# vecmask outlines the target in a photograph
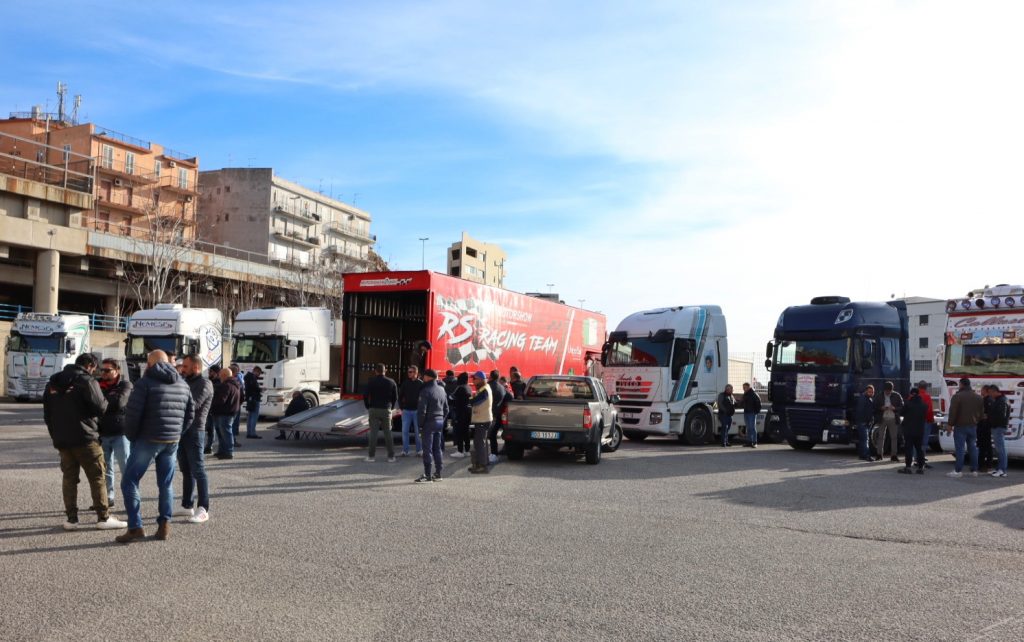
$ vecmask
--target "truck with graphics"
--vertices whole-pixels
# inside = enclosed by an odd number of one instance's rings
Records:
[[[640,441],[650,435],[677,435],[680,440],[693,445],[708,443],[715,434],[716,422],[713,404],[728,382],[728,352],[726,318],[717,305],[694,305],[653,309],[634,313],[625,318],[610,335],[602,350],[601,360],[603,381],[608,392],[618,397],[618,419],[627,438]]]
[[[367,428],[361,396],[377,362],[385,364],[391,376],[401,380],[413,349],[425,341],[431,345],[424,358],[424,365],[443,374],[448,368],[458,373],[497,369],[506,376],[514,365],[527,377],[539,374],[587,374],[588,366],[598,361],[605,336],[605,317],[601,314],[429,271],[354,273],[344,275],[344,300],[342,316],[341,400],[280,421],[279,428],[309,432],[324,432],[351,436],[363,434]]]
[[[335,327],[330,311],[324,308],[297,307],[293,308],[266,308],[244,311],[235,316],[234,329],[233,359],[244,372],[259,366],[262,372],[260,379],[265,393],[260,408],[261,415],[281,418],[295,390],[300,391],[312,408],[320,404],[323,385],[330,381],[332,346],[336,346]]]
[[[205,374],[211,365],[221,364],[223,357],[222,316],[220,310],[204,308],[187,308],[179,304],[157,304],[154,308],[139,311],[131,315],[127,323],[127,337],[125,341],[125,354],[130,381],[137,381],[145,370],[148,352],[159,349],[178,358],[188,355],[197,355],[202,362]]]
[[[943,416],[948,410],[951,398],[957,390],[960,378],[968,376],[976,389],[985,384],[996,384],[1010,405],[1010,416],[1005,439],[1008,456],[1024,457],[1024,287],[1017,285],[1000,285],[971,291],[965,298],[949,300],[946,307],[948,313],[942,362],[944,385],[940,392],[940,407]],[[943,417],[937,421],[943,429],[939,434],[939,441],[944,451],[953,452],[954,446],[952,434]]]
[[[84,315],[29,313],[19,313],[15,319],[6,346],[5,360],[6,376],[6,395],[20,401],[41,401],[46,384],[51,376],[75,361],[78,356],[91,351],[89,317]]]
[[[909,390],[910,364],[908,348],[908,320],[905,301],[892,301],[884,303],[852,302],[847,297],[825,296],[812,299],[810,305],[790,306],[779,317],[772,342],[768,342],[766,366],[771,370],[768,392],[771,405],[769,421],[778,423],[790,446],[799,450],[809,450],[817,444],[856,444],[856,432],[851,420],[855,395],[872,383],[879,392],[884,382],[892,381],[895,389],[905,398]]]

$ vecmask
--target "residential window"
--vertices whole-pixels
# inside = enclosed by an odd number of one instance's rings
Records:
[[[475,258],[477,257],[477,251],[476,249],[467,247],[465,250],[466,255],[470,257]]]
[[[155,160],[154,169],[154,173],[156,178],[160,178],[162,173],[162,162],[159,160]]]
[[[112,146],[104,144],[102,147],[102,154],[101,163],[103,167],[108,169],[113,167],[114,155],[114,150]]]
[[[932,362],[929,360],[914,360],[914,371],[932,371]]]
[[[230,185],[226,185],[225,187],[224,185],[224,192],[226,193],[230,193]]]
[[[178,186],[182,189],[188,189],[189,185],[189,181],[188,170],[184,168],[178,168]]]
[[[130,174],[134,174],[135,162],[135,154],[132,152],[126,152],[125,163],[125,173]]]
[[[928,348],[929,340],[927,337],[921,337],[923,338],[919,338],[919,348],[925,349]]]
[[[459,260],[461,255],[461,253],[459,249],[455,249],[451,251],[452,259],[453,260]]]
[[[450,275],[457,277],[460,277],[460,267],[458,266],[453,266],[450,271]]]
[[[923,326],[929,324],[929,316],[927,315],[920,315],[919,318],[919,325]]]

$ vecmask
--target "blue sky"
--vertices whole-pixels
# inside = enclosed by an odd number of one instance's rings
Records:
[[[155,9],[115,2],[53,2],[45,20],[27,3],[6,7],[0,32],[0,109],[13,110],[51,101],[58,79],[83,96],[82,115],[104,126],[200,155],[202,167],[271,166],[281,175],[369,210],[382,255],[397,268],[419,268],[421,236],[429,236],[427,267],[444,270],[444,250],[462,231],[507,246],[510,288],[543,291],[550,282],[568,301],[606,312],[612,325],[636,308],[719,302],[728,314],[733,349],[756,351],[770,335],[779,309],[819,294],[836,293],[873,300],[906,293],[949,298],[986,283],[1024,281],[1015,241],[984,251],[999,227],[1015,228],[1022,215],[1024,93],[1017,81],[1024,48],[1015,28],[1024,16],[1017,2],[880,1],[652,2],[313,2],[298,0],[287,3],[180,2]]]

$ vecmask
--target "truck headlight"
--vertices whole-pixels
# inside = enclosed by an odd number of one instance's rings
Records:
[[[272,404],[279,403],[284,403],[284,396],[280,395],[271,395],[267,397],[267,402]]]
[[[845,419],[834,419],[830,422],[832,426],[842,427],[849,426],[849,421]]]
[[[650,412],[650,424],[654,425],[662,423],[663,416],[661,412]]]

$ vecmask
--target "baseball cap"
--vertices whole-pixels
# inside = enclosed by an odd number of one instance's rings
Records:
[[[477,378],[482,380],[486,380],[487,377],[483,370],[479,370],[474,373],[473,378]]]

